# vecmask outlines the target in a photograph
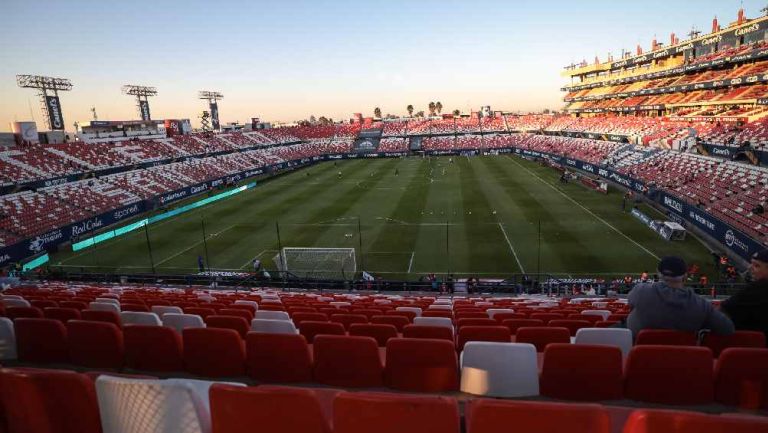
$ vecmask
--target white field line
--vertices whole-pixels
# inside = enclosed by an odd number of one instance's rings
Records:
[[[413,262],[415,254],[415,252],[414,250],[411,254],[410,258],[407,272],[410,273],[411,273]]]
[[[658,260],[660,260],[660,257],[640,244],[606,221],[591,211],[557,188],[534,173],[526,167],[516,161],[513,157],[507,156],[510,160],[549,187],[570,201],[595,218],[634,244],[648,254]]]
[[[251,259],[250,259],[238,268],[239,269],[241,269],[252,263],[254,259],[257,259],[263,255],[264,253],[272,251],[278,251],[276,250],[272,250],[266,249],[262,251],[257,255]]]
[[[512,244],[501,222],[499,222],[498,225],[503,234],[510,249],[516,261],[518,266],[523,274],[527,273],[526,272],[520,261]]]
[[[196,242],[189,247],[182,250],[166,258],[155,264],[156,267],[175,258],[188,251],[192,249],[203,242],[202,240]],[[219,231],[208,236],[208,240],[209,239],[222,233],[234,227],[239,224],[233,224]]]

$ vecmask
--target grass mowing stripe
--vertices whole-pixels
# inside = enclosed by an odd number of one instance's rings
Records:
[[[505,205],[514,209],[515,213],[521,215],[524,221],[514,226],[516,240],[520,240],[519,245],[527,245],[529,271],[535,263],[537,274],[544,271],[554,272],[567,270],[572,265],[579,267],[586,265],[594,266],[599,269],[604,265],[603,258],[588,243],[586,237],[578,234],[578,229],[584,228],[574,224],[573,218],[567,220],[563,218],[564,213],[571,210],[562,209],[565,203],[561,198],[546,191],[542,192],[536,190],[542,187],[535,181],[518,170],[510,171],[511,166],[501,159],[495,158],[485,158],[484,161],[492,180],[507,174],[505,183],[488,182],[488,190],[500,186],[503,191],[496,194],[505,194],[509,199],[501,200]],[[539,223],[543,226],[541,248],[541,264],[538,251]],[[593,219],[589,218],[588,224],[597,224]]]
[[[543,179],[523,165],[517,162],[513,157],[506,156],[517,165],[525,170],[534,177],[564,197],[607,226],[637,246],[651,256],[660,261],[660,257],[637,242],[594,213],[548,182]]]

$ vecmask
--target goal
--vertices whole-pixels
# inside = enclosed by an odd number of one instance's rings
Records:
[[[341,279],[348,279],[353,278],[357,270],[355,252],[355,248],[308,248],[284,247],[273,259],[278,270],[290,273],[302,278]]]

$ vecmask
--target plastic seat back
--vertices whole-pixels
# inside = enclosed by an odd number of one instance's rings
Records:
[[[14,328],[16,340],[18,360],[23,362],[42,363],[64,363],[69,362],[69,356],[66,326],[58,320],[52,319],[19,318],[14,323]]]
[[[643,345],[634,347],[627,358],[624,395],[628,398],[638,401],[667,404],[707,404],[712,402],[714,394],[712,353],[708,348],[698,347],[681,347],[658,345]]]
[[[334,401],[334,433],[389,433],[393,432],[406,433],[440,432],[445,433],[459,433],[460,427],[458,406],[455,399],[435,396],[413,396],[378,393],[361,393],[341,393]]]
[[[624,328],[584,328],[578,330],[576,334],[574,344],[602,345],[614,346],[619,348],[624,356],[627,356],[633,345],[633,338],[631,330]]]
[[[147,312],[143,312],[125,311],[120,314],[121,322],[125,325],[133,325],[156,326],[162,326],[162,323],[159,317],[155,313]]]
[[[245,318],[236,316],[217,315],[207,316],[206,322],[207,328],[219,328],[235,330],[243,339],[245,336],[250,329],[249,323]]]
[[[324,322],[304,321],[299,331],[300,334],[304,336],[309,344],[313,343],[316,336],[321,335],[346,335],[344,327],[341,323],[331,322]]]
[[[760,397],[768,394],[768,349],[760,348],[727,348],[721,354],[717,361],[715,368],[715,401],[724,404],[754,410],[760,408]]]
[[[737,415],[733,416],[723,415],[708,415],[700,413],[665,410],[637,410],[632,412],[624,426],[623,433],[654,433],[658,432],[671,433],[764,433],[768,432],[768,420],[762,417]]]
[[[615,400],[621,399],[623,394],[623,360],[621,350],[617,347],[593,345],[559,344],[555,343],[547,346],[544,352],[540,383],[542,395],[555,399],[588,401]]]
[[[458,389],[458,362],[454,343],[450,341],[426,339],[400,338],[389,340],[387,344],[385,370],[385,382],[387,387],[399,390],[421,392],[431,392],[454,391]]]
[[[125,361],[128,368],[140,370],[163,372],[176,372],[184,370],[182,340],[180,334],[172,328],[160,326],[146,325],[132,325],[124,328],[123,332],[125,348]]]
[[[635,342],[636,345],[660,345],[683,346],[697,346],[697,335],[692,332],[674,330],[652,329],[642,329],[637,335]]]
[[[185,328],[182,334],[185,366],[189,373],[207,377],[230,377],[243,375],[245,371],[245,352],[244,343],[238,332],[230,329],[210,328]]]
[[[567,328],[557,327],[522,327],[517,330],[515,342],[530,343],[536,346],[538,352],[543,352],[548,344],[555,343],[570,343],[570,332]]]
[[[96,368],[118,369],[122,367],[124,360],[124,343],[122,331],[114,324],[103,322],[72,320],[66,323],[69,346],[69,355],[72,362],[83,367]]]
[[[274,383],[287,383],[312,382],[312,361],[306,340],[302,335],[295,334],[284,334],[249,332],[246,337],[246,367],[248,376],[261,382]]]
[[[97,433],[102,431],[95,389],[92,380],[86,376],[78,373],[62,370],[22,369],[17,370],[3,369],[0,373],[0,403],[3,408],[5,422],[9,432],[44,433],[48,432],[67,433],[93,432]]]
[[[212,433],[250,433],[256,431],[275,433],[331,433],[330,422],[325,417],[317,395],[309,389],[270,386],[248,387],[236,387],[225,385],[214,385],[210,390],[210,405],[212,425]]]
[[[492,397],[523,397],[539,395],[539,377],[537,363],[537,353],[534,345],[522,343],[505,343],[470,341],[465,346],[460,358],[461,366],[461,391],[471,394]]]
[[[466,326],[459,328],[457,344],[457,350],[463,350],[465,344],[470,341],[479,341],[496,342],[509,343],[511,340],[511,335],[508,328],[501,326]]]
[[[190,314],[185,314],[167,313],[163,315],[162,320],[164,326],[172,328],[181,334],[185,328],[205,328],[206,325],[201,316]]]
[[[376,340],[379,347],[385,347],[387,342],[391,338],[397,338],[398,336],[397,330],[394,325],[380,324],[352,324],[349,329],[349,335],[354,336],[365,336],[374,338]]]
[[[314,354],[314,365],[313,376],[317,382],[328,385],[342,387],[353,387],[362,388],[383,386],[383,369],[379,355],[378,345],[374,339],[370,337],[342,336],[332,335],[320,335],[315,338],[313,346]]]
[[[602,406],[594,404],[576,404],[524,401],[508,401],[483,399],[469,401],[465,409],[465,416],[467,423],[467,433],[507,433],[514,425],[514,431],[544,433],[611,433],[610,418],[608,413]]]

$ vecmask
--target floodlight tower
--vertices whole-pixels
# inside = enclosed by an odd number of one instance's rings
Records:
[[[18,87],[37,89],[40,99],[41,106],[48,122],[49,130],[64,130],[65,126],[58,94],[59,91],[70,91],[73,86],[69,79],[34,75],[17,75],[16,79]]]
[[[148,97],[157,95],[157,91],[155,87],[135,85],[123,85],[122,90],[123,94],[134,96],[136,97],[137,105],[141,119],[147,121],[151,120],[151,116],[149,106]]]
[[[217,100],[223,99],[223,95],[219,92],[215,91],[199,91],[199,99],[207,100],[209,103],[211,123],[213,130],[220,130],[219,115]]]

